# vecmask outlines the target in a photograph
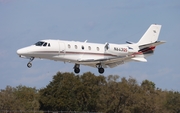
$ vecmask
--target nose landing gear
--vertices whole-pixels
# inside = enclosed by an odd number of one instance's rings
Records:
[[[27,67],[30,68],[32,67],[32,63],[31,63],[34,59],[34,57],[31,57],[29,62],[27,63]]]
[[[30,68],[32,67],[32,63],[28,62],[30,63],[27,63],[27,67]]]

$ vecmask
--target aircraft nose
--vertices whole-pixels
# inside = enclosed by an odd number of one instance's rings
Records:
[[[27,49],[23,48],[19,49],[17,51],[18,56],[19,55],[24,55],[28,52]]]
[[[18,49],[17,52],[18,55],[21,55],[23,53],[23,49]]]

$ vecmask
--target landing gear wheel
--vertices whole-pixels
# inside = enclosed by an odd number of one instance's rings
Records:
[[[32,63],[29,62],[27,65],[28,68],[31,68],[32,67]]]
[[[74,71],[77,75],[80,71],[80,69],[79,68],[75,68]]]
[[[99,73],[102,74],[104,73],[104,68],[98,68]]]
[[[77,75],[80,71],[80,65],[79,64],[75,64],[74,67],[74,71]]]

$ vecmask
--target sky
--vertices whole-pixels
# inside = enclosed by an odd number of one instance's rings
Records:
[[[81,0],[0,0],[0,76],[0,89],[4,89],[8,85],[15,87],[19,85],[24,85],[30,87],[35,87],[38,89],[46,87],[52,79],[52,78],[58,71],[63,72],[73,72],[73,68],[74,64],[60,62],[48,60],[35,59],[32,63],[33,64],[32,68],[27,68],[28,59],[19,58],[16,52],[20,48],[31,45],[42,39],[56,39],[73,41],[83,41],[88,40],[88,42],[103,43],[109,42],[110,43],[122,44],[128,41],[137,42],[145,32],[151,24],[158,24],[162,25],[159,40],[167,41],[166,43],[157,47],[154,54],[146,59],[149,61],[147,63],[137,62],[132,62],[112,68],[106,68],[105,71],[104,76],[113,75],[117,75],[128,78],[131,77],[136,79],[139,84],[146,79],[155,83],[157,87],[166,90],[180,91],[180,51],[177,49],[180,49],[180,11],[180,1],[178,0],[133,0]],[[85,66],[81,66],[81,70],[80,74],[82,74],[89,71],[99,76],[99,74],[96,68]]]

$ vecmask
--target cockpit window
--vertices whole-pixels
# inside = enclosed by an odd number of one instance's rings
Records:
[[[42,46],[46,47],[46,46],[50,47],[50,43],[45,42],[41,41],[38,42],[34,44],[37,46]]]
[[[40,41],[34,44],[37,46],[41,46],[45,43],[41,41]],[[46,42],[46,44],[47,44],[47,43]]]
[[[46,41],[43,45],[44,46],[48,45],[47,44]]]

